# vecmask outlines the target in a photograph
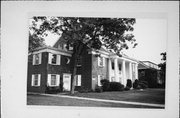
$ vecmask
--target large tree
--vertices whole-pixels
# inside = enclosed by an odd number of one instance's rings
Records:
[[[133,26],[135,23],[135,19],[133,18],[91,18],[71,17],[33,17],[31,28],[33,30],[33,34],[37,36],[38,37],[46,36],[48,31],[49,32],[58,34],[65,39],[67,44],[67,48],[69,48],[69,46],[73,46],[73,54],[74,62],[72,65],[73,68],[72,73],[72,82],[71,91],[72,95],[74,93],[75,81],[75,77],[77,69],[77,60],[82,54],[83,49],[86,49],[83,47],[88,47],[88,48],[97,50],[101,48],[102,46],[106,48],[107,50],[112,51],[120,55],[120,51],[123,49],[128,49],[128,47],[127,42],[131,42],[131,43],[134,47],[138,44],[136,43],[135,42],[134,36],[132,33],[133,29],[134,30]]]
[[[164,86],[165,86],[165,82],[166,68],[166,52],[164,52],[160,54],[162,57],[161,61],[162,59],[162,63],[158,64],[158,65],[160,68],[160,76]]]

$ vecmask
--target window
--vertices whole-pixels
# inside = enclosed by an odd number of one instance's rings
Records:
[[[60,57],[62,56],[55,54],[49,53],[49,58],[48,63],[51,64],[56,65],[60,65]]]
[[[82,57],[78,57],[77,60],[77,66],[81,66],[82,64]]]
[[[97,82],[98,86],[101,86],[101,80],[104,79],[102,75],[98,75],[98,81]]]
[[[118,67],[119,67],[119,71],[121,71],[121,64],[119,64]]]
[[[31,86],[40,86],[40,76],[42,75],[38,74],[34,74],[33,73],[32,78]]]
[[[105,58],[103,57],[98,57],[98,66],[103,67],[105,66]]]
[[[111,64],[112,66],[112,70],[114,70],[114,62],[110,62],[113,64]]]
[[[54,64],[58,63],[57,62],[57,55],[53,54],[52,57],[51,63]]]
[[[81,75],[76,75],[75,85],[77,86],[81,86]]]
[[[37,54],[34,54],[33,57],[33,65],[37,65],[41,64],[41,53]]]
[[[48,74],[48,78],[47,85],[50,86],[59,86],[60,82],[60,75],[54,74]]]

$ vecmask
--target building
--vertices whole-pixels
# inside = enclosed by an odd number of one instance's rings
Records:
[[[139,80],[146,81],[148,82],[148,87],[153,88],[155,88],[162,84],[163,81],[162,80],[160,77],[160,69],[157,64],[154,63],[149,61],[143,61],[139,62],[138,70],[139,76]]]
[[[37,92],[44,93],[50,89],[58,89],[61,91],[70,91],[71,87],[71,72],[70,61],[73,61],[72,56],[72,47],[68,50],[65,48],[66,46],[60,38],[53,47],[44,47],[36,49],[33,53],[29,54],[28,61],[28,71],[27,88],[28,92]],[[119,82],[125,86],[126,86],[127,79],[131,79],[133,83],[138,77],[138,67],[139,61],[131,58],[123,54],[121,57],[111,52],[106,51],[103,47],[97,51],[89,49],[85,49],[82,54],[83,56],[78,59],[77,69],[76,82],[76,88],[80,87],[85,89],[94,91],[96,86],[101,86],[100,81],[102,79],[107,79],[111,82]]]

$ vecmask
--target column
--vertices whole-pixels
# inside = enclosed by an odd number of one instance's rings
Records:
[[[135,79],[138,79],[138,64],[136,62],[135,67]]]
[[[111,66],[112,63],[110,58],[109,57],[108,64],[108,68],[109,80],[111,83],[111,74],[112,64]]]
[[[132,64],[133,63],[129,62],[129,78],[132,82],[133,81],[132,78]]]
[[[122,83],[125,87],[126,85],[125,86],[126,80],[126,73],[125,60],[123,60],[122,66],[124,67],[122,69],[123,73]]]
[[[115,81],[118,82],[119,82],[119,72],[118,69],[119,71],[118,66],[118,59],[116,58],[114,58],[114,69]]]

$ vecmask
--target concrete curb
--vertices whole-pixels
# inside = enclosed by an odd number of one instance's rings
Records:
[[[73,96],[63,95],[57,94],[59,95],[52,94],[48,94],[36,93],[28,92],[28,94],[42,95],[46,96],[57,97],[70,98],[74,99],[87,100],[95,101],[106,102],[117,103],[124,104],[139,105],[147,106],[158,107],[165,108],[165,105],[159,104],[146,103],[136,102],[123,101],[111,100],[107,100],[103,99],[91,98],[81,97]]]

